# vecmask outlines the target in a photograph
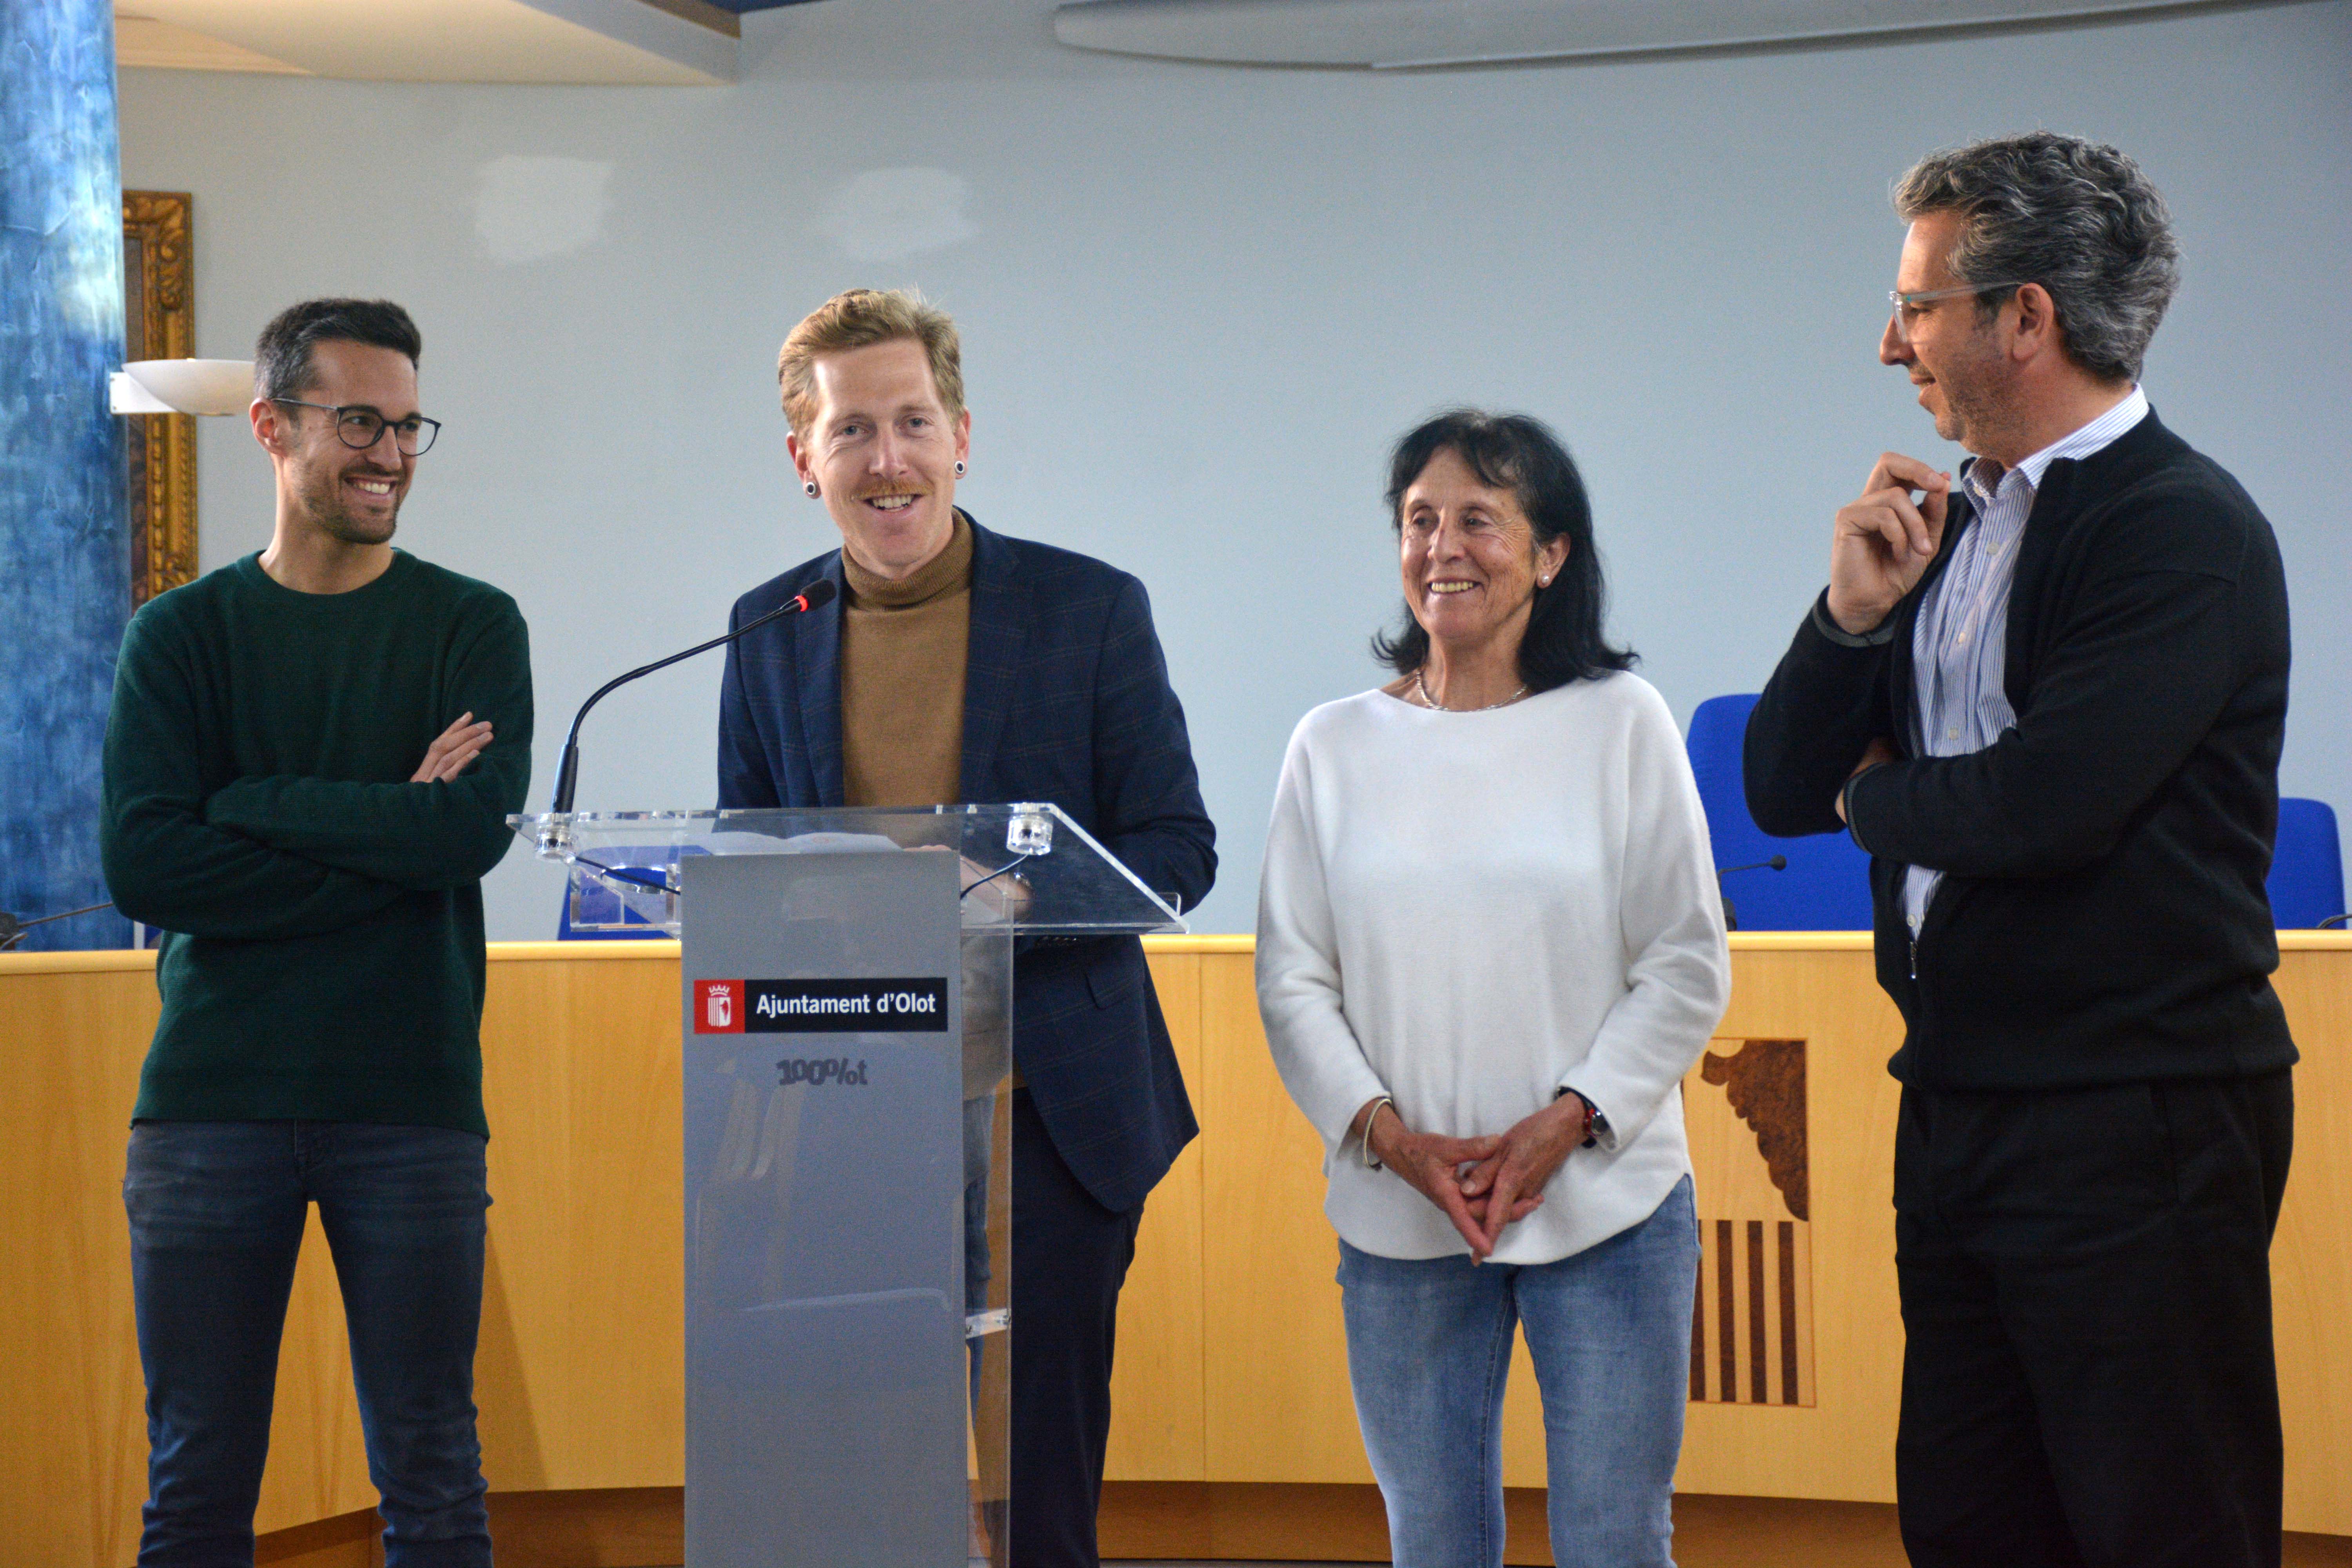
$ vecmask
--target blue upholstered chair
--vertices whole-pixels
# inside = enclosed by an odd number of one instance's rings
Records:
[[[1709,698],[1693,714],[1686,744],[1708,824],[1717,867],[1746,867],[1785,856],[1786,869],[1734,870],[1721,880],[1742,931],[1801,930],[1869,930],[1873,922],[1867,858],[1843,832],[1788,839],[1768,837],[1750,817],[1744,797],[1741,758],[1744,731],[1758,695],[1741,694]]]
[[[2267,888],[2276,926],[2282,930],[2312,928],[2346,911],[2346,888],[2337,822],[2333,809],[2326,803],[2314,799],[2287,797],[2281,800],[2277,837]]]
[[[1741,867],[1785,855],[1787,870],[1736,870],[1723,879],[1725,890],[1736,906],[1739,928],[1748,931],[1868,929],[1872,923],[1866,858],[1843,833],[1793,839],[1769,838],[1755,824],[1746,809],[1741,770],[1742,740],[1757,695],[1740,694],[1707,699],[1693,714],[1687,742],[1718,867]],[[2276,848],[2267,887],[2277,926],[2282,929],[2310,929],[2347,911],[2346,886],[2336,816],[2325,801],[2290,797],[2281,799]]]

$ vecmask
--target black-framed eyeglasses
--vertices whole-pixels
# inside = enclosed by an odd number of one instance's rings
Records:
[[[326,405],[302,400],[279,397],[270,400],[284,405],[320,409],[335,416],[335,431],[344,446],[359,451],[373,447],[387,427],[393,430],[397,449],[405,456],[420,456],[431,448],[440,426],[438,421],[415,415],[398,421],[387,421],[374,409],[357,405]]]

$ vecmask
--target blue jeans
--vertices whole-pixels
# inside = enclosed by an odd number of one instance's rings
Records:
[[[1685,1176],[1647,1220],[1585,1251],[1548,1265],[1473,1265],[1466,1255],[1415,1261],[1378,1257],[1340,1243],[1340,1273],[1353,1392],[1370,1460],[1385,1498],[1396,1568],[1500,1568],[1505,1546],[1500,1424],[1516,1329],[1523,1325],[1539,1386],[1546,1429],[1549,1526],[1555,1561],[1562,1568],[1671,1568],[1671,1489],[1683,1433],[1698,1243],[1690,1182]]]
[[[483,1138],[459,1130],[356,1123],[142,1121],[131,1129],[125,1181],[139,1343],[147,1386],[151,1489],[138,1563],[179,1568],[247,1568],[254,1561],[253,1516],[266,1460],[280,1337],[309,1203],[317,1202],[341,1288],[370,1476],[382,1495],[386,1568],[477,1568],[491,1561],[471,1383],[482,1289],[487,1205]]]

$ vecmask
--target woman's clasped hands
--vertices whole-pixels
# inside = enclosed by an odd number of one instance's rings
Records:
[[[1370,1102],[1359,1132],[1371,1158],[1403,1180],[1445,1214],[1467,1244],[1474,1261],[1485,1261],[1494,1251],[1506,1226],[1528,1216],[1542,1205],[1545,1186],[1588,1134],[1589,1110],[1583,1100],[1570,1091],[1500,1134],[1465,1139],[1413,1131],[1386,1098]]]

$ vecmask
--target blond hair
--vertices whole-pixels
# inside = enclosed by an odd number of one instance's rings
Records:
[[[836,295],[802,320],[789,333],[779,354],[778,370],[782,408],[793,431],[806,438],[816,420],[818,401],[814,380],[815,362],[820,356],[895,341],[917,342],[925,351],[938,395],[951,421],[960,417],[964,408],[959,337],[951,318],[912,290],[854,289]]]

